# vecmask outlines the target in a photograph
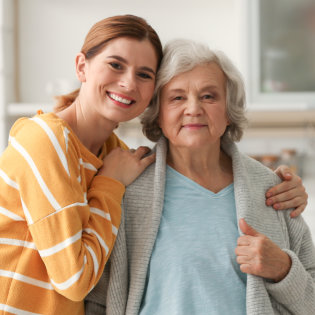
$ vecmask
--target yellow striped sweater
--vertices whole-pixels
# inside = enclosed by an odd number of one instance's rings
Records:
[[[102,159],[110,150],[118,146],[127,148],[114,134],[108,139],[99,157],[91,153],[79,140],[65,121],[61,120],[53,113],[35,115],[33,118],[21,118],[13,126],[10,133],[9,144],[0,159],[0,314],[84,314],[83,299],[99,280],[114,243],[120,222],[121,210],[120,205],[125,188],[119,181],[103,176],[95,176],[97,171],[103,165]]]

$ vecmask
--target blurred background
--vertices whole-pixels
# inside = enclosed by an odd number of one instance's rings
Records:
[[[33,116],[39,108],[46,112],[52,110],[54,103],[54,96],[72,91],[79,86],[74,70],[74,61],[76,53],[80,51],[83,40],[90,27],[99,20],[112,15],[123,14],[134,14],[144,17],[157,31],[163,43],[174,38],[189,38],[207,43],[211,48],[223,50],[237,66],[243,75],[247,89],[247,101],[249,125],[244,137],[239,144],[241,150],[254,157],[273,169],[281,163],[289,165],[291,169],[302,177],[309,194],[309,205],[304,216],[315,236],[315,0],[195,0],[188,4],[180,0],[161,0],[157,1],[139,0],[117,0],[113,1],[101,0],[0,0],[0,153],[6,148],[9,129],[14,121],[21,116]],[[137,119],[119,126],[117,133],[131,148],[141,145],[154,145],[142,135],[139,121]]]

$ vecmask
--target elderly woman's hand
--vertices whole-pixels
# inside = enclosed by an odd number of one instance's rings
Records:
[[[306,192],[301,179],[298,175],[292,174],[291,170],[285,165],[280,165],[275,171],[278,176],[283,180],[283,182],[269,189],[266,193],[266,205],[271,206],[276,210],[282,210],[292,208],[296,208],[290,214],[292,218],[297,216],[301,214],[304,210],[307,204],[308,195]]]
[[[237,257],[237,261],[240,265],[241,272],[258,276],[278,282],[282,280],[288,273],[291,267],[291,260],[288,254],[283,251],[265,235],[258,233],[255,229],[248,225],[244,219],[240,219],[239,224],[240,228],[244,235],[239,237],[237,241],[237,246],[235,250]]]

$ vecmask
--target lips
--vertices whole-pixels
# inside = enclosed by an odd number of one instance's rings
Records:
[[[206,124],[198,123],[187,123],[189,124],[184,124],[183,127],[184,128],[198,129],[203,127],[207,126]]]
[[[136,101],[128,97],[115,93],[111,92],[107,92],[107,95],[114,101],[126,106],[126,105],[128,106],[135,102]]]

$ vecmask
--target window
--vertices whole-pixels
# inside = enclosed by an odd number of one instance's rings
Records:
[[[308,107],[315,106],[315,4],[314,0],[254,0],[249,2],[250,10],[250,25],[252,26],[250,32],[250,53],[251,57],[250,66],[251,78],[250,82],[251,86],[251,98],[253,102],[280,102],[300,104],[307,104]]]

